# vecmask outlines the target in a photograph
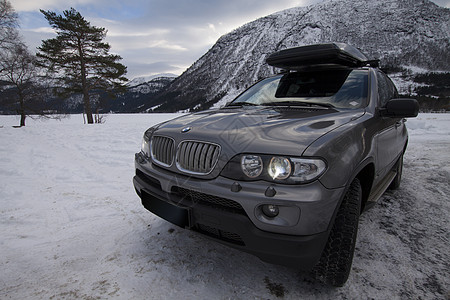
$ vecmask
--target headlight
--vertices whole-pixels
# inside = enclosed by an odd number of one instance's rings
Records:
[[[243,155],[241,159],[241,167],[242,171],[246,176],[250,178],[254,178],[258,177],[262,173],[263,167],[263,163],[261,157],[256,155]]]
[[[273,157],[270,161],[268,168],[268,172],[269,176],[273,179],[278,179],[282,180],[288,178],[291,172],[291,164],[289,160],[289,159],[282,157]]]
[[[150,143],[147,137],[144,135],[141,146],[141,151],[146,157],[150,157]]]
[[[141,152],[148,158],[152,157],[151,156],[151,143],[150,141],[153,134],[155,132],[159,125],[156,125],[152,127],[148,128],[144,134],[142,141],[141,148]]]
[[[242,154],[232,158],[224,168],[221,173],[222,176],[236,180],[248,181],[251,180],[265,180],[270,182],[274,182],[286,184],[298,184],[307,183],[317,179],[326,171],[326,162],[319,158],[308,158],[286,157],[266,155],[250,154]]]
[[[293,165],[293,172],[290,178],[295,181],[304,182],[311,181],[322,175],[326,168],[326,165],[324,161],[319,159],[312,159],[294,158],[290,158]]]

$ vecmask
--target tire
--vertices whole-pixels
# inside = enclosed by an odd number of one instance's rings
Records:
[[[315,278],[327,284],[337,287],[342,287],[346,282],[350,273],[356,241],[359,217],[360,213],[362,192],[360,181],[358,179],[354,179],[345,195],[342,203],[338,211],[326,245],[319,261],[312,271]]]
[[[388,188],[389,189],[391,190],[395,190],[399,188],[400,186],[403,168],[403,154],[402,154],[399,159],[396,165],[396,171],[397,173],[393,180]]]

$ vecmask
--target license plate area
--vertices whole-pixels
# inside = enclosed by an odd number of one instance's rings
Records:
[[[181,207],[169,202],[164,201],[143,190],[142,191],[142,203],[145,208],[156,215],[174,224],[183,228],[191,227],[190,217],[191,213],[189,208]]]

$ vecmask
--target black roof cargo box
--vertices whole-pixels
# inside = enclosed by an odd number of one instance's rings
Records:
[[[367,57],[356,48],[347,44],[341,43],[331,43],[329,44],[321,44],[298,47],[283,50],[273,53],[266,58],[266,62],[271,66],[289,70],[305,66],[323,64],[333,64],[342,65],[350,67],[358,67],[366,65],[369,61]]]

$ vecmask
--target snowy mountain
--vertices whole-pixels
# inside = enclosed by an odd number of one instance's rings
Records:
[[[129,87],[133,87],[148,83],[151,81],[155,80],[153,79],[164,78],[171,78],[173,79],[177,77],[177,75],[170,73],[162,73],[157,75],[145,76],[137,77],[129,81],[126,85]]]
[[[176,75],[172,75],[170,76],[162,76],[154,77],[149,79],[144,77],[134,79],[127,84],[128,91],[137,94],[143,94],[156,93],[158,92],[167,86],[167,84],[174,80],[176,77]]]
[[[118,112],[122,113],[127,112],[138,112],[143,111],[146,104],[152,103],[152,99],[162,91],[175,79],[176,75],[170,74],[161,74],[157,76],[143,77],[134,79],[128,83],[126,92],[113,99],[109,97],[103,97],[101,105],[103,112]]]
[[[111,98],[110,95],[103,93],[99,95],[95,94],[91,95],[91,100],[93,103],[94,112],[98,106],[101,112],[128,113],[141,112],[146,104],[152,103],[152,99],[167,87],[176,77],[176,75],[167,73],[154,76],[136,78],[130,81],[126,85],[126,90],[124,93],[118,94],[116,98]],[[64,102],[66,107],[61,108],[62,111],[73,113],[78,113],[83,112],[83,106],[82,95],[73,95]]]
[[[97,107],[100,112],[127,113],[134,113],[143,111],[147,112],[151,110],[145,108],[149,103],[153,103],[153,99],[173,81],[176,75],[166,74],[167,76],[162,76],[142,77],[134,79],[127,83],[125,92],[119,94],[114,98],[105,93],[95,94],[91,94],[91,99],[93,111],[97,111]],[[82,95],[76,94],[65,100],[66,101],[56,100],[54,106],[57,106],[59,101],[59,111],[71,113],[79,113],[83,112],[83,104]],[[158,104],[152,105],[157,106]]]
[[[381,59],[381,65],[393,74],[394,80],[398,82],[402,93],[415,92],[418,88],[429,85],[429,82],[413,82],[417,69],[421,75],[436,71],[441,80],[450,78],[450,9],[440,7],[427,0],[339,0],[326,2],[306,7],[299,7],[286,10],[264,17],[247,24],[220,38],[210,50],[179,77],[171,83],[165,91],[142,108],[146,108],[160,104],[156,111],[175,111],[204,109],[221,105],[232,99],[245,88],[262,78],[274,74],[275,70],[265,63],[265,58],[272,52],[291,47],[332,41],[349,43],[359,48],[370,57]],[[438,88],[434,93],[448,92],[448,86]]]
[[[171,83],[175,79],[176,75],[170,74],[161,74],[157,76],[145,77],[136,78],[127,83],[125,92],[118,93],[114,99],[108,94],[103,92],[91,94],[91,99],[93,111],[105,112],[126,113],[130,113],[141,112],[146,104],[152,103],[153,99]],[[62,99],[53,96],[49,93],[47,101],[35,104],[45,107],[45,109],[38,106],[34,109],[37,111],[42,110],[51,110],[56,112],[69,113],[83,113],[83,96],[80,94],[73,94],[67,99]],[[7,86],[5,83],[0,81],[0,114],[15,114],[17,109],[17,104],[10,104],[7,100],[14,91],[14,87]]]

